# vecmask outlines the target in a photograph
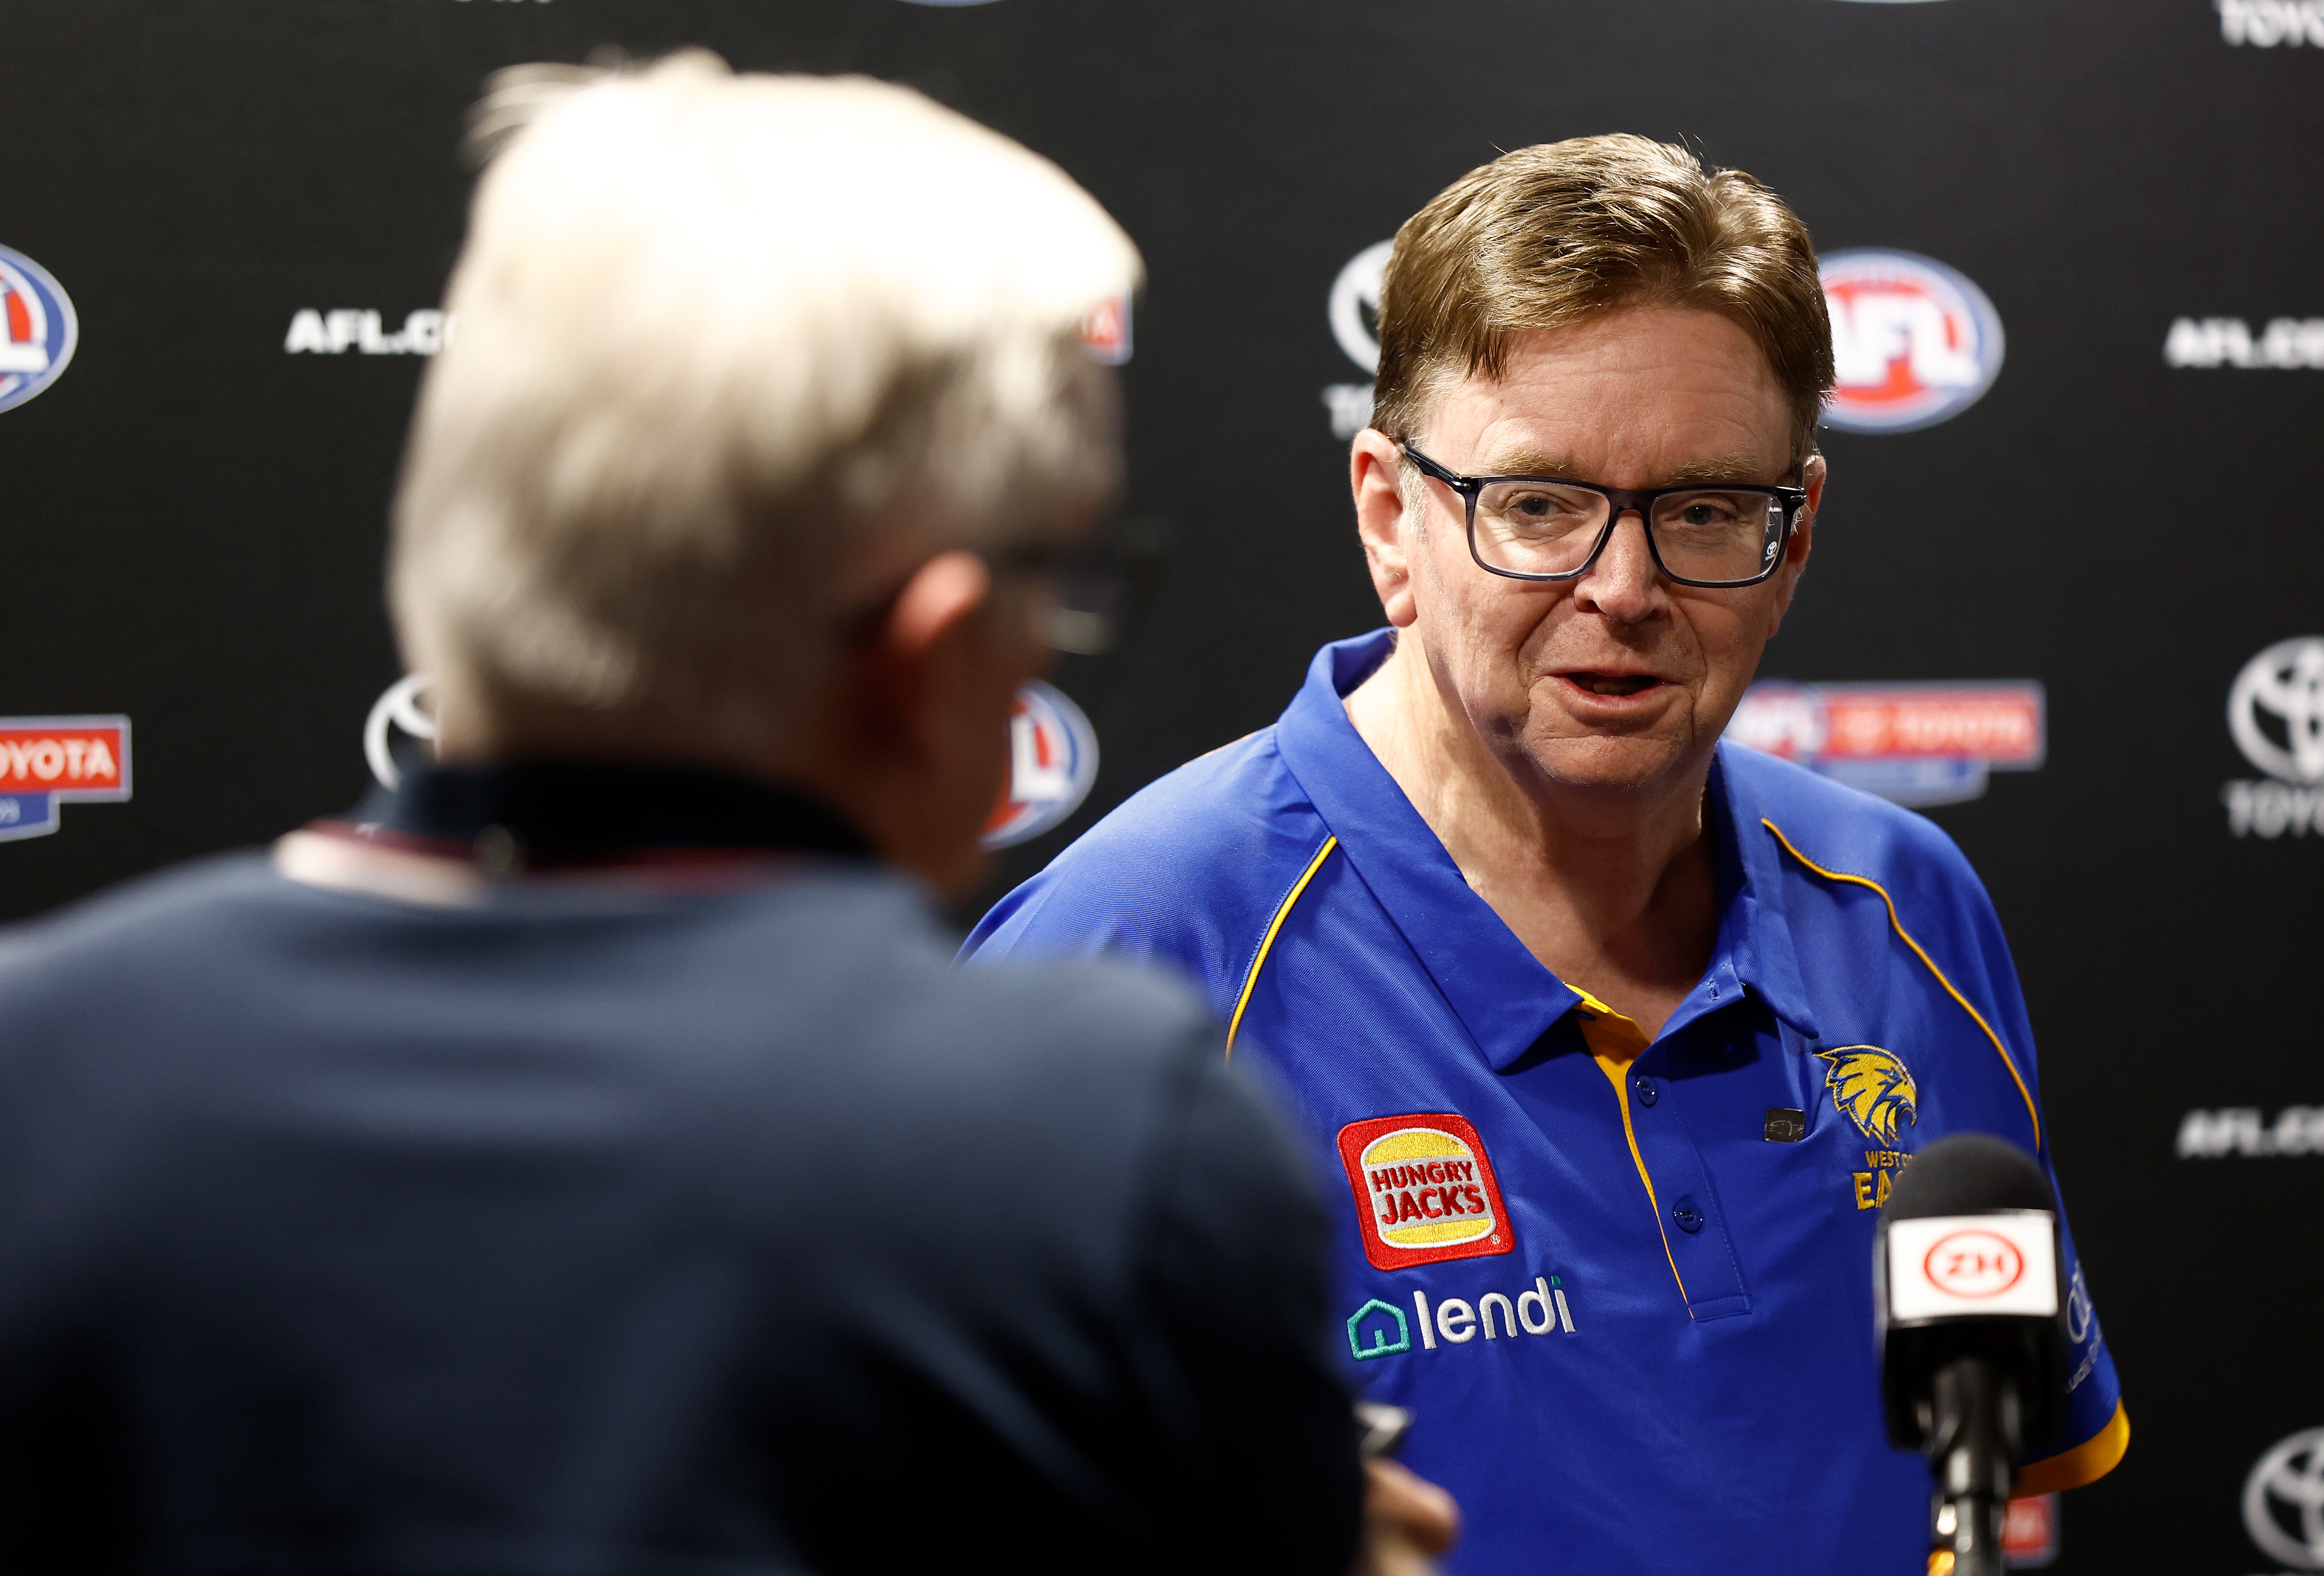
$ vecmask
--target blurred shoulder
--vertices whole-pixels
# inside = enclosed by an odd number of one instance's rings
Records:
[[[263,852],[249,851],[190,862],[127,881],[48,913],[0,928],[0,997],[18,995],[146,963],[198,956],[232,945],[232,936],[251,926],[265,924],[287,887]]]
[[[1220,1052],[1211,1014],[1187,983],[1166,972],[1105,957],[1018,957],[1001,965],[961,970],[947,965],[931,997],[955,1023],[1000,1029],[1008,1043],[1038,1047],[1037,1060],[1056,1054],[1080,1055],[1099,1052],[1109,1057],[1149,1064],[1192,1055],[1211,1058]]]

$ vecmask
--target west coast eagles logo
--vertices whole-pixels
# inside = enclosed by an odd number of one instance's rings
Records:
[[[1837,1110],[1881,1148],[1865,1152],[1869,1169],[1852,1174],[1857,1208],[1872,1209],[1885,1203],[1893,1188],[1893,1175],[1910,1157],[1897,1149],[1901,1126],[1917,1125],[1917,1088],[1910,1072],[1899,1056],[1873,1046],[1851,1046],[1815,1053],[1831,1065],[1826,1081]]]
[[[1917,1091],[1914,1079],[1903,1062],[1890,1052],[1870,1046],[1855,1046],[1816,1053],[1831,1065],[1826,1080],[1839,1112],[1851,1119],[1865,1135],[1891,1148],[1897,1144],[1899,1115],[1907,1126],[1917,1122]]]

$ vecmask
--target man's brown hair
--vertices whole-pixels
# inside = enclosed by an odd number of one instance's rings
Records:
[[[1521,148],[1471,171],[1450,186],[1400,227],[1382,284],[1373,426],[1401,442],[1412,437],[1434,399],[1464,375],[1500,376],[1514,338],[1526,332],[1568,327],[1634,304],[1710,309],[1733,320],[1757,342],[1791,408],[1795,458],[1812,452],[1817,417],[1834,380],[1831,331],[1812,241],[1802,221],[1769,189],[1741,171],[1709,171],[1689,149],[1619,133]]]

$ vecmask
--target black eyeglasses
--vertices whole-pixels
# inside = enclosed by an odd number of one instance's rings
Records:
[[[984,556],[996,571],[1029,573],[1044,582],[1050,599],[1038,624],[1042,640],[1055,650],[1065,655],[1096,656],[1118,650],[1143,622],[1167,566],[1174,533],[1170,522],[1157,516],[1115,521],[1090,533],[1070,547],[1008,550]]]
[[[1119,648],[1140,625],[1157,591],[1173,544],[1174,530],[1167,519],[1146,517],[1116,523],[1070,543],[1034,539],[975,549],[998,581],[1028,581],[1038,593],[1027,605],[1040,640],[1055,650],[1066,655],[1098,656]],[[839,620],[844,640],[853,641],[870,638],[891,611],[909,576],[880,597],[857,605]]]
[[[1455,475],[1406,443],[1402,452],[1423,474],[1443,484],[1464,500],[1471,555],[1480,567],[1497,576],[1534,582],[1563,582],[1584,576],[1599,558],[1623,514],[1635,510],[1646,524],[1649,550],[1661,573],[1674,583],[1695,587],[1729,588],[1756,585],[1774,574],[1808,493],[1802,486],[1719,483],[1632,491],[1554,477]]]

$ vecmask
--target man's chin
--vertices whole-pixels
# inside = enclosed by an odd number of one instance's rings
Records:
[[[1633,733],[1576,732],[1528,740],[1525,750],[1536,770],[1550,785],[1565,789],[1614,795],[1650,792],[1669,783],[1691,766],[1692,741],[1678,730],[1656,730]]]

